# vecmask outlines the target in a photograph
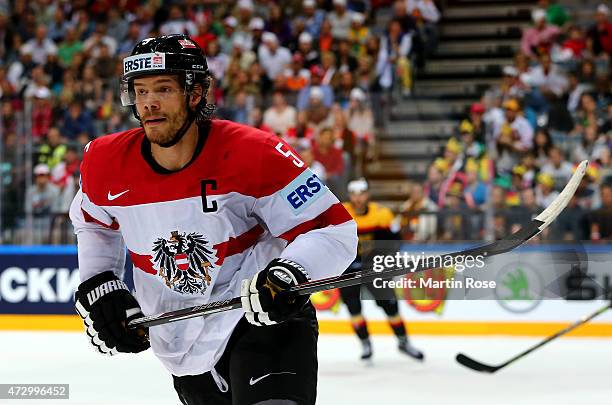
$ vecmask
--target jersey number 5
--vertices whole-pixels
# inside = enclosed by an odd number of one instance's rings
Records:
[[[292,163],[298,167],[300,167],[304,166],[304,162],[290,150],[283,150],[283,146],[284,146],[282,142],[279,142],[276,146],[276,150],[284,156],[287,157],[291,157],[293,158]]]

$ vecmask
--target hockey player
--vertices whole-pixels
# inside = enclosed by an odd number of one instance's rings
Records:
[[[349,182],[348,188],[350,202],[343,203],[356,222],[359,241],[358,256],[346,272],[362,271],[362,262],[369,254],[373,254],[377,242],[397,240],[399,229],[395,230],[393,213],[387,208],[369,200],[368,184],[366,180],[362,178]],[[424,360],[423,353],[411,345],[409,341],[403,319],[399,313],[398,303],[393,291],[377,289],[373,284],[365,285],[376,300],[376,304],[383,309],[388,318],[388,322],[398,340],[398,350],[418,360]],[[370,359],[373,353],[366,320],[362,314],[361,297],[360,299],[361,287],[358,285],[341,289],[341,296],[351,315],[351,324],[362,345],[362,352],[361,359],[366,360]]]
[[[122,104],[130,106],[141,127],[96,139],[85,147],[81,173],[81,187],[72,204],[70,214],[77,236],[81,283],[75,296],[77,311],[84,320],[91,342],[102,354],[137,353],[150,348],[173,376],[175,390],[183,404],[315,404],[317,377],[317,320],[307,297],[289,299],[277,292],[306,281],[340,274],[355,257],[357,244],[356,227],[346,209],[286,143],[267,133],[227,121],[210,119],[214,107],[205,102],[210,79],[205,56],[199,47],[185,35],[172,35],[142,40],[124,60],[121,94]],[[229,298],[240,295],[244,311],[235,310],[136,331],[126,329],[127,322],[143,314],[153,314]],[[126,246],[133,262],[134,296],[121,279]]]

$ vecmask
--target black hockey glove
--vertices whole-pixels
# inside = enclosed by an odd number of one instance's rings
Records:
[[[130,353],[136,353],[147,350],[150,346],[146,329],[127,330],[126,324],[131,320],[143,316],[139,304],[130,292],[126,284],[117,278],[113,272],[107,271],[91,278],[80,284],[75,295],[75,305],[77,312],[83,319],[87,333],[93,346],[102,354],[113,355],[119,352]]]
[[[246,318],[249,323],[259,326],[276,324],[287,320],[298,314],[309,300],[309,296],[294,296],[290,297],[279,293],[288,288],[309,281],[310,278],[302,266],[290,260],[277,258],[272,260],[265,269],[256,274],[252,279],[246,279],[242,281],[241,290],[241,299]]]

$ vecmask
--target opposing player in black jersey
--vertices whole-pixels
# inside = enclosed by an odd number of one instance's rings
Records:
[[[398,239],[398,235],[394,225],[394,216],[390,209],[369,200],[368,183],[364,178],[349,182],[348,189],[350,201],[344,204],[347,210],[357,223],[357,230],[359,241],[358,255],[356,259],[351,265],[347,272],[358,271],[362,270],[362,259],[374,249],[377,242],[382,243]],[[424,356],[422,352],[412,346],[408,338],[404,322],[399,312],[398,302],[392,290],[375,288],[373,284],[368,284],[364,286],[369,290],[378,305],[387,315],[389,324],[398,340],[398,350],[418,360],[423,360]],[[362,313],[361,296],[361,285],[341,289],[341,296],[351,315],[351,324],[362,345],[362,352],[361,359],[366,360],[372,357],[373,351],[366,320]]]

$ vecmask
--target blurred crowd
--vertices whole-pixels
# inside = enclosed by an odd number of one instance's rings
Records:
[[[541,237],[552,240],[612,240],[612,94],[610,90],[610,59],[612,55],[612,21],[609,7],[604,4],[597,6],[587,26],[570,19],[570,13],[560,5],[548,0],[539,0],[532,12],[532,25],[523,31],[519,50],[512,65],[504,66],[502,80],[483,94],[481,100],[471,105],[468,116],[458,123],[456,134],[448,141],[441,154],[429,167],[425,186],[415,185],[408,200],[401,207],[404,238],[418,240],[460,240],[481,239],[485,232],[484,222],[487,212],[492,212],[490,232],[497,239],[517,230],[550,204],[566,184],[581,161],[586,159],[590,162],[585,176],[569,206]],[[424,215],[425,211],[439,213],[435,215]],[[480,214],[466,215],[467,211]]]
[[[122,70],[122,60],[139,41],[147,37],[185,32],[205,51],[213,80],[208,100],[217,105],[216,117],[229,119],[275,133],[293,145],[320,176],[343,199],[347,180],[362,174],[365,163],[376,158],[375,147],[377,129],[383,121],[381,107],[391,92],[405,98],[411,95],[415,67],[423,66],[427,56],[436,45],[438,36],[436,26],[441,14],[432,0],[303,0],[240,0],[236,1],[202,0],[169,1],[155,0],[0,0],[0,84],[1,122],[2,240],[7,243],[24,243],[23,229],[35,229],[33,243],[64,243],[72,241],[66,213],[78,184],[80,158],[84,145],[97,137],[137,126],[129,110],[120,106],[118,85]],[[375,16],[381,7],[393,9],[393,19],[377,25]]]

